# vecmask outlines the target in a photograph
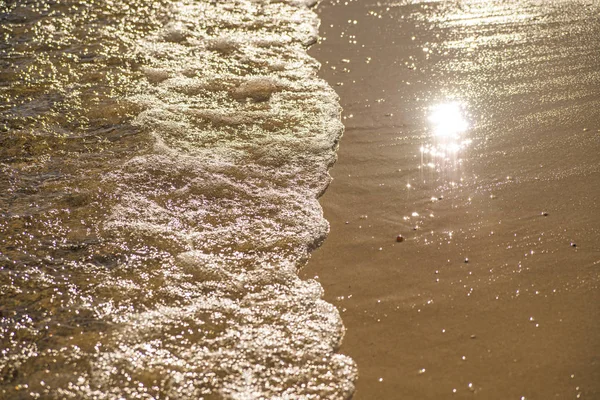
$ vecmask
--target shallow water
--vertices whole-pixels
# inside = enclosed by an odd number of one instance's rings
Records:
[[[435,1],[417,0],[329,0],[321,5],[323,43],[312,50],[324,66],[322,75],[336,86],[344,111],[345,134],[333,174],[334,180],[321,201],[332,230],[322,247],[314,253],[303,274],[320,277],[328,299],[340,308],[347,331],[341,351],[356,360],[360,371],[355,399],[501,399],[600,398],[600,341],[597,333],[600,328],[600,247],[598,201],[600,193],[600,3],[596,1],[561,0]]]
[[[315,280],[301,281],[296,273],[329,230],[316,197],[325,190],[342,128],[336,93],[316,75],[319,64],[305,53],[306,47],[316,40],[318,21],[309,1],[144,2],[140,1],[39,1],[0,3],[0,134],[0,315],[1,319],[0,398],[23,398],[346,398],[352,393],[356,370],[352,360],[335,352],[345,331],[336,308],[321,300],[322,288]]]

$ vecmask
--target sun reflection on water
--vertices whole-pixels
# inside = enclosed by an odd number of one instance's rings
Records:
[[[465,117],[460,103],[456,102],[451,102],[437,105],[430,108],[429,120],[433,126],[433,132],[435,136],[439,138],[456,140],[460,138],[461,133],[462,133],[468,129],[469,125]]]
[[[423,145],[420,149],[421,153],[428,155],[433,159],[423,165],[431,168],[435,168],[436,164],[434,159],[441,160],[454,160],[456,155],[462,150],[470,144],[472,140],[465,136],[470,126],[466,116],[465,105],[456,101],[452,101],[435,105],[429,108],[428,119],[430,124],[431,132],[430,143]]]

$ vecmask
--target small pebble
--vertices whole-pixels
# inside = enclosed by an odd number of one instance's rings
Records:
[[[402,242],[404,241],[404,237],[402,235],[398,235],[396,238],[397,243],[398,242]]]
[[[471,335],[470,337],[471,339],[475,339],[476,337],[476,335]]]
[[[548,216],[549,215],[548,212],[542,212],[542,214],[541,212],[542,216]]]
[[[467,258],[465,258],[464,262],[467,263],[469,262],[469,259]]]
[[[571,247],[577,247],[577,244],[573,242],[571,242],[570,246],[571,244]]]

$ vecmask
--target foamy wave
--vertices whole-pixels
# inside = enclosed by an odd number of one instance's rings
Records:
[[[352,394],[356,368],[350,359],[335,352],[344,333],[338,310],[321,300],[322,290],[317,281],[302,282],[296,274],[311,250],[324,238],[329,227],[316,200],[329,183],[328,167],[335,161],[335,149],[342,130],[336,93],[316,75],[319,65],[306,54],[306,45],[315,41],[318,20],[307,7],[314,2],[268,2],[240,1],[215,4],[188,2],[179,5],[172,21],[156,34],[139,43],[138,52],[146,61],[141,71],[146,78],[130,100],[144,109],[134,121],[156,141],[151,153],[135,157],[105,179],[122,201],[113,208],[104,226],[105,234],[135,248],[135,243],[151,244],[162,257],[163,284],[156,299],[158,306],[139,313],[128,313],[97,359],[95,368],[77,391],[91,396],[113,390],[112,395],[138,396],[155,386],[167,397],[188,398],[216,395],[227,398],[347,398]],[[88,391],[97,386],[101,391]]]

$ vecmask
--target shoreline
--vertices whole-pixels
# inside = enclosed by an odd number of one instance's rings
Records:
[[[330,171],[334,179],[320,201],[332,231],[299,275],[304,279],[317,278],[325,290],[325,300],[339,308],[347,332],[340,350],[358,363],[359,378],[354,399],[439,398],[564,398],[593,398],[600,393],[600,342],[593,333],[600,328],[598,256],[599,218],[596,214],[600,172],[596,166],[600,117],[594,107],[600,102],[588,80],[597,81],[592,59],[584,59],[575,71],[570,67],[579,55],[572,49],[586,45],[592,52],[596,42],[583,42],[572,34],[562,42],[555,37],[550,25],[522,24],[515,15],[524,15],[515,1],[513,11],[491,3],[465,12],[449,5],[401,4],[350,1],[345,4],[323,2],[316,8],[321,20],[321,41],[308,52],[322,64],[321,74],[340,95],[346,129],[338,150],[338,161]],[[469,142],[457,142],[456,157],[436,158],[441,146],[432,136],[431,115],[438,105],[456,104],[469,126],[462,134]],[[586,23],[573,4],[559,19],[545,6],[526,11],[554,21],[558,27]],[[553,68],[545,75],[536,75],[538,57]],[[563,94],[564,77],[569,75],[573,94]],[[488,53],[490,60],[509,60],[503,63],[477,58]],[[523,64],[517,71],[509,68],[510,62]],[[506,19],[501,25],[488,22],[501,17]],[[594,35],[592,26],[583,35]]]

